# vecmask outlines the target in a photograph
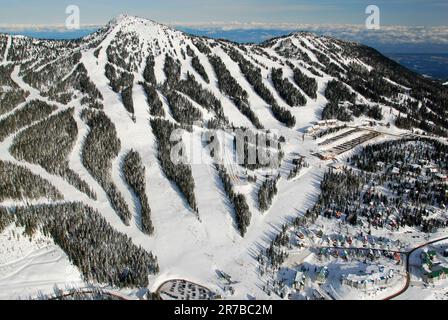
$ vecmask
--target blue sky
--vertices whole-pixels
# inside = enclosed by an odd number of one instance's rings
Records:
[[[367,5],[375,3],[381,10],[381,22],[385,25],[427,26],[448,25],[448,0],[334,0],[336,1],[320,0],[228,0],[224,1],[210,0],[165,0],[161,1],[151,0],[54,0],[0,0],[0,24],[63,24],[66,18],[65,9],[69,4],[77,4],[81,9],[81,24],[103,24],[122,12],[147,18],[166,23],[175,23],[246,22],[336,24],[344,23],[355,24],[363,24],[366,17],[364,12]]]

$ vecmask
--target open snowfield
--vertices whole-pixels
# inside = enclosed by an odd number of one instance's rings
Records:
[[[38,232],[32,239],[24,235],[23,236],[24,228],[7,227],[0,235],[0,299],[27,299],[47,294],[53,294],[56,287],[64,291],[71,288],[83,287],[84,283],[78,270],[70,262],[67,256],[52,240]]]

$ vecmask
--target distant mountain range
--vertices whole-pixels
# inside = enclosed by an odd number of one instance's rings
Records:
[[[334,37],[347,40],[357,40],[365,44],[375,48],[384,54],[412,70],[427,76],[437,79],[448,79],[448,65],[446,58],[448,51],[448,44],[436,43],[430,39],[426,39],[426,42],[409,40],[408,43],[405,37],[398,42],[392,41],[385,35],[381,39],[373,37],[364,37],[357,36],[357,33],[346,32],[342,29],[336,29],[331,32],[325,28],[321,30],[315,27],[317,33],[321,35],[331,33]],[[252,27],[248,29],[231,28],[231,29],[212,27],[205,27],[197,28],[193,27],[177,26],[176,29],[198,36],[205,36],[217,39],[226,39],[241,43],[260,43],[274,37],[283,36],[292,32],[284,29],[267,28],[258,28]],[[71,39],[77,39],[88,35],[101,28],[92,26],[75,30],[68,30],[50,27],[37,29],[27,28],[17,29],[11,30],[7,28],[0,28],[0,32],[5,32],[11,34],[19,34],[35,38],[44,39],[54,39],[58,40]]]

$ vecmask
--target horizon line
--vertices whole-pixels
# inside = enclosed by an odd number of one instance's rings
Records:
[[[365,24],[343,23],[292,23],[284,22],[280,23],[264,22],[259,22],[255,21],[251,22],[241,22],[237,21],[227,22],[182,22],[177,21],[173,22],[160,22],[160,24],[176,27],[190,27],[214,29],[218,29],[218,28],[230,30],[235,29],[267,29],[265,30],[276,29],[293,30],[302,27],[365,27]],[[0,29],[15,31],[16,30],[30,30],[75,31],[78,29],[67,29],[64,23],[60,23],[56,24],[0,24]],[[427,29],[448,28],[448,24],[444,25],[427,26],[421,25],[388,25],[384,24],[380,27],[387,29],[397,28],[416,29]],[[104,23],[91,23],[81,24],[79,29],[100,28],[106,26],[109,22]]]

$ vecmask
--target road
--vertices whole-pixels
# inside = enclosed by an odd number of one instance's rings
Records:
[[[109,297],[114,300],[119,300],[124,301],[129,299],[115,293],[109,292],[103,292],[99,293],[95,291],[91,290],[88,290],[79,292],[71,293],[65,293],[58,295],[59,296],[49,298],[48,300],[62,300],[69,297],[76,295],[80,295],[85,294],[83,295],[94,294],[101,295],[105,297]]]
[[[394,294],[384,299],[385,300],[390,300],[395,298],[401,295],[409,289],[411,276],[410,269],[411,265],[410,264],[410,258],[413,253],[417,250],[429,245],[436,243],[441,241],[448,240],[448,237],[442,237],[444,238],[435,239],[420,245],[419,246],[414,248],[407,253],[406,260],[406,282],[404,286],[401,290]]]

